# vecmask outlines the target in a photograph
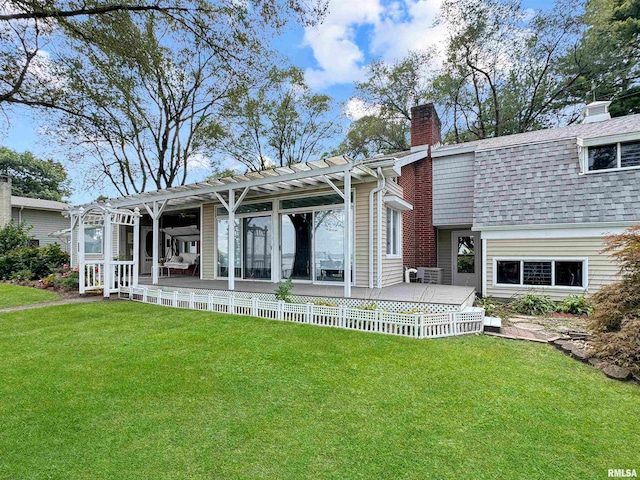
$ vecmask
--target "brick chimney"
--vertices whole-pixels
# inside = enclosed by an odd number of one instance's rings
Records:
[[[428,103],[411,108],[411,148],[417,147],[435,145],[441,142],[441,123],[436,111],[433,103]]]
[[[11,178],[7,176],[0,175],[0,228],[8,224],[11,220]]]
[[[433,103],[413,107],[411,111],[411,146],[414,151],[429,149],[429,156],[402,167],[399,183],[404,192],[404,199],[413,205],[414,210],[403,212],[403,264],[408,267],[436,267],[437,263],[436,251],[436,242],[437,234],[433,222],[433,181],[432,160],[430,154],[430,147],[441,142],[441,124]]]

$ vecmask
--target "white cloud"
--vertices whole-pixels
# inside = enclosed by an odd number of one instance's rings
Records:
[[[321,89],[334,85],[354,82],[363,79],[367,62],[372,57],[378,57],[390,62],[403,57],[410,50],[419,50],[435,45],[441,45],[445,38],[444,26],[433,26],[442,0],[400,0],[383,4],[381,0],[330,0],[329,11],[323,24],[305,29],[304,44],[312,48],[318,66],[306,70],[306,80],[313,89]]]
[[[379,113],[380,109],[379,105],[371,105],[358,98],[350,98],[346,103],[344,107],[344,112],[345,116],[351,120],[355,121],[367,115],[375,115]]]

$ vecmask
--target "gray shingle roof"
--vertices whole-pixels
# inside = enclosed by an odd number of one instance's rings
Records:
[[[440,152],[450,151],[453,155],[460,149],[476,146],[476,151],[490,150],[522,145],[541,143],[579,137],[590,138],[635,132],[640,131],[640,113],[587,124],[577,124],[556,128],[546,129],[523,133],[456,144],[438,146],[434,150]]]
[[[64,211],[70,206],[66,203],[48,200],[38,199],[23,197],[15,196],[11,196],[11,207],[20,207],[36,209],[41,210],[45,210]]]

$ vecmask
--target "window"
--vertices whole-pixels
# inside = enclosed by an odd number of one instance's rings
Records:
[[[538,259],[495,259],[494,264],[494,283],[500,285],[530,286],[537,287],[569,287],[584,288],[586,275],[586,261],[581,259],[560,259],[556,260]]]
[[[401,213],[398,211],[388,207],[387,210],[386,246],[386,254],[389,256],[401,256],[401,231],[402,227],[401,218]]]
[[[587,147],[587,167],[588,171],[592,171],[609,170],[614,169],[640,167],[640,142],[625,142],[599,146],[593,146]]]
[[[474,237],[472,236],[459,236],[458,239],[457,266],[457,273],[468,273],[473,274],[475,270]]]
[[[102,251],[103,227],[86,227],[84,232],[85,240],[84,246],[85,252],[89,254],[92,253],[101,254],[103,250]]]

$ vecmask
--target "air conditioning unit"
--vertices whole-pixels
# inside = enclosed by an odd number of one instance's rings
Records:
[[[423,267],[418,267],[417,269],[418,271],[417,276],[422,279],[422,283],[435,284],[443,284],[443,268]]]

